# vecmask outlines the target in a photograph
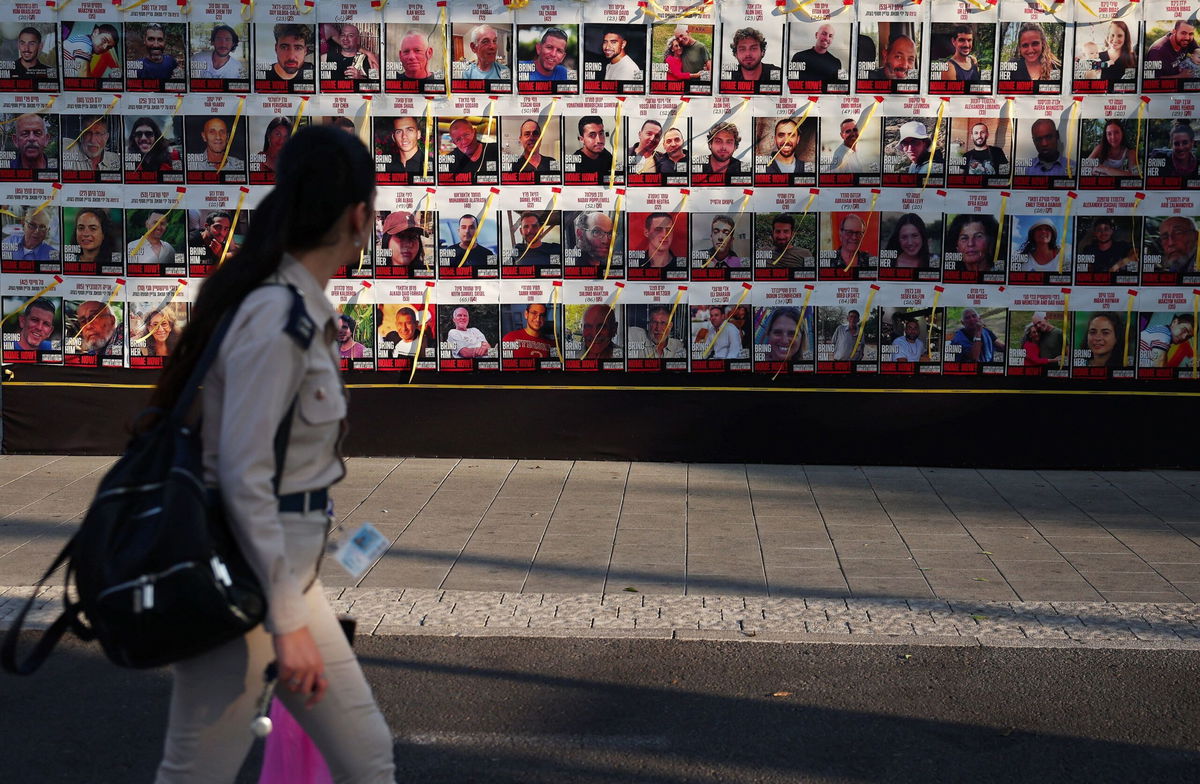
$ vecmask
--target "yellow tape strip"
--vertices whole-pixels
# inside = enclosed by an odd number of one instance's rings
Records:
[[[1004,223],[1006,214],[1007,202],[1008,197],[1003,191],[1001,194],[1001,201],[999,215],[998,237],[996,239],[992,263],[993,270],[998,263],[1003,236],[1004,236]]]
[[[786,119],[795,123],[797,127],[797,142],[798,144],[799,129],[806,120],[816,103],[815,101],[808,101],[804,112],[798,116],[794,115]],[[768,165],[776,161],[782,150],[775,153]]]
[[[301,16],[312,12],[315,8],[315,3],[302,6],[300,0],[294,0],[295,7],[300,10]]]
[[[1136,122],[1136,141],[1133,155],[1136,166],[1133,172],[1135,176],[1140,176],[1140,161],[1136,160],[1142,148],[1141,145],[1145,106],[1147,105],[1145,101],[1139,100]]]
[[[722,333],[730,323],[727,317],[722,322],[716,333],[706,347],[701,359],[706,359],[715,347]],[[735,302],[730,308],[730,313],[741,305],[750,292],[751,288],[743,286],[741,294]]]
[[[439,26],[443,33],[443,59],[445,90],[447,99],[452,97],[450,52],[451,48],[450,33],[447,18],[447,6],[443,3],[440,7],[439,18]]]
[[[981,11],[986,10],[984,6],[977,0],[968,0],[975,8]]]
[[[793,8],[781,10],[781,14],[785,15],[798,12],[802,12],[811,18],[816,18],[808,11],[807,7],[812,4],[816,0],[805,0],[799,3]]]
[[[546,116],[539,124],[540,128],[539,133],[534,146],[534,150],[540,150],[540,146],[545,135],[548,124],[553,115],[558,102],[561,96],[554,96],[548,108]],[[518,170],[519,172],[525,169],[529,162],[527,157]]]
[[[169,217],[170,212],[177,208],[183,199],[184,193],[177,193],[175,201],[147,231],[139,240],[133,249],[129,254],[130,259],[136,257],[147,240],[148,236],[161,226],[164,221]]]
[[[112,114],[117,102],[121,100],[121,96],[116,96],[100,116],[88,124],[79,134],[76,138],[71,139],[71,143],[66,146],[67,151],[72,149],[74,145],[79,144],[79,139],[83,139],[83,134],[89,131],[99,122],[105,118],[110,114]],[[141,0],[147,2],[150,0]]]
[[[721,243],[720,247],[715,247],[713,253],[705,262],[701,267],[706,268],[713,263],[719,253],[732,244],[734,231],[732,228],[725,240]],[[744,195],[737,213],[734,219],[734,228],[736,228],[737,222],[745,212],[752,194],[748,193]]]
[[[459,269],[465,264],[471,252],[477,244],[477,240],[479,235],[482,230],[484,222],[496,196],[496,192],[493,189],[489,194],[481,211],[477,219],[476,226],[468,245],[458,265]]]
[[[429,174],[430,154],[430,146],[433,142],[433,124],[434,124],[432,111],[433,107],[433,101],[427,98],[424,119],[425,129],[424,136],[426,152],[422,160],[422,177],[427,178]]]
[[[245,101],[245,97],[240,97],[234,120],[233,126],[230,132],[225,150],[220,163],[217,168],[218,173],[224,169],[229,156],[230,150],[233,144],[244,108]]]
[[[551,200],[546,209],[547,213],[545,219],[541,224],[535,236],[534,240],[540,240],[547,232],[549,222],[554,213],[559,194],[553,191]],[[518,264],[532,248],[532,241],[526,244],[526,248],[515,261],[514,264]]]
[[[60,11],[66,8],[73,0],[62,0],[64,1],[54,7],[54,11]]]
[[[244,21],[248,21],[252,19],[254,14],[254,0],[243,0],[243,6],[240,15]]]
[[[945,109],[948,101],[940,100],[930,151],[930,156],[928,168],[922,184],[922,193],[927,186],[934,167],[934,160],[936,157],[937,147]]]
[[[1094,17],[1100,17],[1091,7],[1090,8],[1084,0],[1077,0],[1078,4]]]
[[[553,331],[555,344],[556,356],[560,364],[562,370],[566,369],[560,341],[560,336],[562,320],[559,316],[559,311],[558,307],[561,297],[561,285],[552,285],[552,294],[550,304],[550,312],[549,316],[554,320],[555,327]]]
[[[144,4],[150,0],[136,0],[136,2],[117,9],[118,11],[123,12],[131,10],[136,8]]]
[[[619,193],[614,205],[614,213],[612,219],[612,231],[610,236],[605,268],[603,279],[608,279],[610,274],[617,236],[619,231],[619,224],[623,199],[623,194]]]
[[[58,188],[53,188],[50,197],[42,202],[32,213],[31,217],[37,215],[52,204],[61,190]]]
[[[1007,96],[1004,110],[1002,110],[1002,117],[1007,113],[1009,138],[1015,138],[1015,122],[1013,104],[1015,98]],[[1008,189],[1011,190],[1015,173],[1017,167],[1010,161],[1010,172],[1008,184]]]
[[[29,298],[17,309],[0,319],[0,327],[11,318],[24,310],[28,305],[55,288],[63,281],[56,279],[53,283],[43,288]]]
[[[934,296],[929,316],[927,319],[927,351],[932,357],[932,348],[935,344],[935,336],[937,329],[936,315],[939,301],[942,292],[935,288]]]
[[[800,312],[800,322],[797,326],[795,334],[789,344],[786,355],[790,356],[792,352],[792,347],[797,339],[802,335],[805,324],[805,318],[809,303],[811,297],[815,287],[810,286],[806,288],[805,297]],[[772,381],[776,380],[782,371],[787,361],[786,358],[780,365],[772,376]]]
[[[484,131],[484,135],[488,135],[495,136],[495,110],[496,98],[492,98],[489,102],[488,107],[488,113],[486,119],[486,125]],[[487,156],[481,152],[479,163],[476,169],[477,174],[481,172],[487,160]]]
[[[860,321],[854,345],[850,354],[851,359],[856,354],[861,342],[867,323],[871,316],[872,312],[872,304],[879,287],[872,287],[866,303],[863,309],[863,313]]]
[[[26,114],[37,114],[45,112],[52,108],[57,99],[57,95],[52,95],[44,105],[36,109],[28,111],[20,111],[14,112],[12,119],[0,121],[0,127],[14,122],[20,117]]]
[[[300,128],[301,122],[304,115],[305,109],[308,103],[308,96],[301,97],[302,98],[292,124],[291,136],[294,136]]]
[[[370,119],[373,102],[369,96],[364,98],[363,115],[361,124],[358,130],[359,139],[369,139],[371,135],[371,128]]]
[[[428,322],[430,321],[429,308],[429,300],[433,289],[433,285],[426,285],[422,301],[422,310],[419,316],[420,326],[409,376],[407,384],[411,384],[420,361],[422,357],[423,341],[427,331]]]
[[[870,206],[864,226],[863,232],[863,236],[860,240],[859,245],[851,259],[844,268],[844,271],[848,271],[856,265],[857,261],[857,257],[861,251],[863,241],[865,241],[875,212],[876,203],[880,192],[873,193]]]
[[[621,117],[623,101],[618,99],[616,106],[615,119],[615,127],[612,147],[613,151],[612,162],[610,168],[610,176],[608,187],[611,189],[615,187],[615,170],[618,160],[621,155]]]
[[[226,259],[234,237],[244,202],[247,195],[247,191],[240,191],[239,197],[226,241],[223,246],[221,256],[217,265],[223,264]]]
[[[1068,178],[1072,177],[1072,155],[1074,152],[1075,137],[1077,136],[1077,117],[1081,103],[1079,100],[1073,100],[1068,122],[1069,122],[1068,133],[1068,144],[1064,153],[1064,157],[1066,161],[1066,173]]]
[[[1133,309],[1137,292],[1134,290],[1130,290],[1128,295],[1126,311],[1126,318],[1124,326],[1123,349],[1123,366],[1129,366],[1129,339],[1133,315]]]
[[[1070,293],[1068,289],[1064,294],[1063,315],[1064,350],[1058,361],[1058,366],[1061,370],[1068,356],[1068,352],[1074,337],[1072,333],[1072,326],[1069,320],[1069,303]]]
[[[1200,398],[1200,391],[1155,391],[1086,389],[979,389],[906,387],[896,388],[829,387],[738,387],[579,385],[552,384],[548,385],[488,384],[411,384],[406,388],[423,390],[500,391],[519,390],[553,392],[584,392],[607,391],[634,392],[706,392],[813,394],[987,395],[1083,396]],[[156,384],[125,384],[84,382],[12,381],[4,385],[37,388],[79,388],[148,390],[155,388]],[[357,383],[343,385],[349,390],[382,389],[398,389],[407,386],[399,383]]]
[[[1064,212],[1063,233],[1063,240],[1060,245],[1060,249],[1058,255],[1058,260],[1057,270],[1058,274],[1062,274],[1065,261],[1065,251],[1067,244],[1066,238],[1070,229],[1070,219],[1074,198],[1068,193],[1066,207]],[[997,243],[999,245],[999,237]]]
[[[656,356],[661,352],[670,338],[670,333],[673,320],[684,295],[685,287],[679,287],[668,314],[668,320],[661,339],[656,343],[655,348]]]

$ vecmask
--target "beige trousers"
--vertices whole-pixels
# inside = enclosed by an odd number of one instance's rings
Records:
[[[260,625],[242,638],[173,666],[174,682],[164,754],[156,779],[157,784],[208,782],[233,782],[255,738],[250,728],[264,685],[264,669],[274,658],[272,637]],[[307,591],[309,627],[323,658],[329,687],[323,699],[311,709],[304,708],[305,697],[280,686],[276,694],[320,750],[336,783],[387,784],[394,782],[393,738],[318,580]],[[288,515],[284,530],[299,522],[300,515]],[[315,565],[315,555],[308,560],[310,574]],[[299,549],[320,548],[320,542]]]

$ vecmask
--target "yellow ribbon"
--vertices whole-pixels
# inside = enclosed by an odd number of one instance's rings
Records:
[[[433,103],[432,98],[427,97],[424,119],[425,129],[424,134],[426,154],[422,157],[422,175],[423,179],[428,177],[429,173],[430,156],[429,152],[432,141],[433,127],[433,113],[432,115]]]
[[[701,358],[705,360],[714,349],[722,333],[730,323],[728,319],[724,319],[721,325],[707,346]],[[751,290],[749,284],[743,284],[742,292],[740,296],[730,308],[731,313],[739,307]]]
[[[236,206],[228,235],[226,240],[223,246],[221,256],[218,262],[218,266],[224,263],[232,243],[245,199],[248,191],[242,189]]]
[[[445,2],[440,2],[439,26],[443,34],[443,55],[444,77],[446,95],[447,99],[452,97],[450,54],[451,45],[449,28],[447,20],[447,6]]]
[[[70,4],[72,0],[62,0],[64,1],[54,7],[54,11],[60,11],[66,8]]]
[[[615,123],[615,127],[613,141],[613,151],[612,162],[610,166],[610,176],[608,188],[612,189],[615,185],[615,169],[620,156],[621,146],[620,140],[621,134],[621,112],[623,103],[623,99],[618,99],[616,104]]]
[[[494,188],[489,193],[482,210],[477,219],[475,230],[464,253],[457,266],[461,268],[466,262],[476,245],[478,237],[495,198],[497,192]]]
[[[425,336],[429,320],[429,301],[434,285],[433,281],[427,281],[423,295],[421,312],[419,316],[420,320],[420,325],[413,358],[407,383],[412,383],[418,365],[422,357],[423,340]]]
[[[308,0],[302,7],[301,0],[294,0],[295,6],[300,12],[302,16],[312,12],[315,8],[315,3],[310,0]]]
[[[55,288],[62,282],[61,278],[54,276],[54,282],[40,290],[29,298],[17,309],[0,319],[0,327],[11,318],[16,315],[24,311],[26,307],[36,300]]]
[[[1069,321],[1069,305],[1070,289],[1067,288],[1062,290],[1064,295],[1063,314],[1064,345],[1070,346],[1073,338],[1072,334],[1071,325]],[[1065,350],[1058,360],[1058,368],[1062,368],[1064,362],[1067,355]]]
[[[129,254],[130,259],[138,255],[150,235],[161,226],[161,225],[169,216],[170,212],[177,208],[184,197],[184,193],[181,190],[173,203],[147,231],[139,240],[133,249]]]
[[[656,355],[660,352],[670,339],[670,332],[673,319],[682,300],[683,295],[687,288],[686,286],[679,286],[676,295],[669,312],[666,326],[663,333],[663,337],[656,343],[655,348]]]
[[[860,320],[855,342],[850,353],[850,357],[853,358],[861,342],[868,321],[872,312],[872,305],[874,297],[879,290],[879,285],[872,284],[870,288],[870,292]]]
[[[1065,239],[1066,232],[1070,229],[1070,215],[1074,199],[1074,195],[1068,194],[1066,207],[1064,213],[1063,232],[1064,236],[1064,240],[1060,245],[1057,262],[1058,261],[1057,273],[1062,274],[1065,260],[1065,250],[1067,243]]]
[[[254,0],[243,0],[243,6],[240,15],[244,21],[248,21],[252,19],[254,14]]]
[[[714,4],[714,0],[703,0],[692,5],[675,15],[670,15],[654,0],[650,0],[650,3],[663,12],[662,14],[654,13],[655,18],[664,23],[673,21],[702,13],[709,7]]]
[[[726,239],[721,243],[720,247],[715,247],[713,253],[705,262],[701,268],[707,268],[716,258],[718,253],[732,244],[733,238],[733,229],[731,229]],[[742,200],[738,211],[734,219],[734,228],[736,228],[737,222],[744,213],[753,192],[747,191]]]
[[[1124,326],[1124,333],[1123,366],[1129,366],[1129,339],[1131,327],[1133,308],[1137,293],[1135,289],[1129,289],[1128,294],[1125,323]]]
[[[945,109],[948,102],[947,98],[939,101],[939,105],[930,151],[930,157],[927,171],[920,190],[924,191],[927,186],[934,167],[934,160],[936,157],[937,147]]]
[[[1087,4],[1084,0],[1077,0],[1078,4],[1094,17],[1100,16],[1091,8]]]
[[[53,188],[50,197],[42,202],[33,212],[30,217],[35,216],[48,207],[53,203],[60,191],[59,188]]]
[[[308,96],[303,96],[300,103],[292,125],[291,135],[294,136],[299,129],[309,98]]]
[[[844,268],[844,271],[848,271],[854,267],[857,261],[857,257],[861,251],[862,244],[866,239],[872,219],[875,213],[875,208],[877,200],[879,197],[880,193],[877,189],[872,195],[871,203],[868,212],[867,219],[864,224],[863,236],[851,259]]]
[[[794,8],[786,9],[782,10],[780,13],[784,15],[790,14],[798,12],[802,12],[811,18],[815,19],[807,7],[812,4],[816,0],[803,0],[803,2],[799,2]]]
[[[612,220],[612,231],[610,236],[605,268],[603,279],[608,279],[610,273],[613,255],[617,238],[623,198],[623,193],[618,193],[614,206],[614,212]]]
[[[536,240],[540,240],[547,232],[549,222],[554,213],[555,208],[559,195],[559,191],[554,191],[550,202],[546,209],[546,218],[541,224],[533,240],[526,244],[526,248],[514,262],[514,264],[518,264],[532,248],[532,242]]]
[[[992,263],[993,270],[998,263],[998,259],[1000,254],[1001,242],[1004,235],[1004,224],[1007,206],[1008,192],[1001,191],[1001,202],[999,216],[998,231],[998,235],[996,239]]]
[[[1072,161],[1071,156],[1074,150],[1075,138],[1077,134],[1077,126],[1076,119],[1081,101],[1079,100],[1073,100],[1068,122],[1069,122],[1068,133],[1068,144],[1064,153],[1064,157],[1066,161],[1066,172],[1069,179],[1072,175]]]
[[[811,285],[805,285],[806,293],[800,312],[800,321],[786,351],[786,356],[790,356],[792,352],[792,348],[796,340],[802,335],[805,324],[805,317],[811,296],[815,287]],[[772,382],[776,379],[786,364],[786,360],[783,360],[772,377]]]
[[[561,96],[554,96],[548,108],[546,115],[539,124],[539,133],[534,146],[534,150],[540,150],[540,146],[545,135],[547,126],[554,113],[555,109]],[[527,156],[518,170],[518,173],[524,170],[530,161]]]
[[[1136,141],[1133,156],[1136,163],[1141,164],[1136,160],[1140,150],[1142,149],[1141,142],[1144,114],[1147,103],[1145,99],[1139,99],[1136,121]],[[1135,167],[1133,174],[1137,176],[1140,169],[1140,165]]]
[[[786,119],[792,122],[797,126],[797,141],[798,143],[799,130],[811,112],[816,103],[810,100],[803,113],[798,117],[794,115]],[[779,149],[772,158],[771,163],[775,162],[781,153]]]
[[[245,97],[240,97],[232,128],[230,132],[227,144],[220,163],[217,168],[217,173],[221,172],[226,164],[231,148],[233,144],[244,107]]]
[[[177,95],[176,104],[170,118],[173,120],[177,116],[182,107],[183,97],[182,95]],[[165,137],[167,129],[171,127],[171,123],[164,124],[164,129],[151,145],[152,147]]]
[[[976,0],[968,0],[975,8],[981,11],[986,10],[984,6]]]
[[[144,4],[150,0],[135,0],[137,1],[123,7],[116,9],[121,12],[125,12],[136,8]]]
[[[1047,6],[1044,0],[1037,0],[1038,5],[1040,6],[1045,13],[1053,15],[1053,12],[1049,6]]]
[[[428,208],[431,204],[434,191],[432,188],[427,188],[426,193],[422,200],[417,205],[414,210],[414,221],[418,214],[423,214],[428,215],[429,211]],[[431,270],[433,266],[429,258],[431,254],[422,253],[426,270]],[[424,226],[424,221],[421,225]]]
[[[559,322],[558,315],[558,304],[561,297],[561,281],[554,281],[552,284],[552,294],[550,304],[550,316],[555,319],[556,326]],[[560,331],[557,327],[553,330],[555,345],[556,355],[560,363],[560,368],[565,370],[565,366],[559,335]]]

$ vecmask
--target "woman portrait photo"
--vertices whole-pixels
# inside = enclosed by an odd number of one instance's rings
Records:
[[[1053,40],[1049,38],[1044,24],[1033,22],[1013,22],[1005,25],[1005,30],[1002,34],[1002,47],[1001,82],[1031,83],[1060,81],[1062,75],[1060,55],[1065,33],[1063,24],[1055,23],[1052,27]],[[1047,94],[1047,89],[1040,89],[1035,85],[1028,92]]]
[[[109,210],[98,208],[64,208],[64,217],[70,230],[66,244],[77,248],[74,261],[76,265],[67,270],[76,274],[103,273],[103,268],[121,264],[120,257],[122,244],[119,224],[112,220]]]
[[[759,349],[755,352],[761,361],[778,362],[797,362],[812,359],[811,333],[808,325],[801,315],[801,309],[793,307],[780,307],[772,309],[759,331],[758,338]]]
[[[1127,92],[1136,86],[1136,68],[1137,60],[1134,50],[1135,43],[1128,24],[1119,20],[1076,25],[1076,37],[1075,80],[1099,80],[1105,83],[1102,90],[1087,89],[1087,92]]]
[[[1124,323],[1118,314],[1108,312],[1099,312],[1084,317],[1087,321],[1086,328],[1077,353],[1077,363],[1080,358],[1086,358],[1083,363],[1088,367],[1120,368],[1129,366],[1126,359]],[[1077,328],[1081,325],[1077,316]]]
[[[420,268],[433,268],[426,262],[425,238],[429,236],[429,232],[423,223],[426,213],[415,213],[404,211],[394,211],[382,217],[379,230],[378,259],[377,263],[381,266],[399,267],[414,271]]]
[[[131,328],[131,355],[150,357],[166,357],[171,355],[180,338],[180,331],[186,318],[186,305],[178,303],[171,303],[151,310],[141,317],[141,326],[136,331]]]
[[[999,232],[999,225],[995,218],[990,215],[978,214],[959,214],[954,217],[947,230],[946,236],[948,249],[952,247],[959,257],[959,269],[977,272],[986,272],[992,270],[996,261],[996,250]]]
[[[1101,136],[1082,163],[1083,175],[1099,175],[1122,178],[1141,177],[1137,159],[1137,152],[1132,149],[1133,143],[1127,134],[1125,124],[1116,118],[1103,121],[1084,121],[1084,139],[1088,139],[1088,129],[1102,123]]]
[[[898,219],[884,248],[883,257],[891,256],[893,267],[903,269],[931,269],[939,265],[940,258],[930,250],[930,233],[924,220],[916,213],[905,213]]]
[[[262,148],[256,158],[257,166],[253,167],[259,171],[275,173],[279,157],[284,145],[291,136],[293,127],[290,119],[283,117],[275,117],[268,124],[264,133]]]
[[[1024,231],[1024,239],[1022,243],[1020,222],[1015,242],[1021,242],[1013,266],[1020,262],[1022,271],[1058,272],[1061,252],[1062,248],[1059,243],[1059,229],[1051,219],[1038,219]]]

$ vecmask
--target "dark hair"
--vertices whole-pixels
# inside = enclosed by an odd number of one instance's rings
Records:
[[[211,226],[219,219],[223,218],[232,221],[233,217],[229,211],[225,210],[215,210],[207,215],[205,219],[205,226]]]
[[[41,32],[36,27],[28,26],[19,31],[18,36],[28,34],[36,36],[38,42],[41,43],[43,37]]]
[[[1182,122],[1173,126],[1170,131],[1169,137],[1179,133],[1186,134],[1193,142],[1195,138],[1195,131],[1188,122]]]
[[[949,36],[952,40],[961,35],[975,35],[971,25],[964,24],[954,25]]]
[[[795,225],[795,218],[789,213],[780,213],[772,220],[772,226],[781,224],[785,224],[794,229]]]
[[[908,225],[914,226],[920,234],[922,239],[922,246],[919,254],[921,267],[930,267],[929,233],[925,223],[921,217],[914,213],[906,213],[899,219],[886,244],[886,250],[895,251],[898,256],[901,252],[899,237],[902,228]]]
[[[112,255],[116,250],[116,245],[113,227],[107,209],[86,207],[79,210],[74,216],[76,226],[80,217],[89,213],[95,215],[99,223],[103,239],[97,251],[96,260],[97,264],[112,263]],[[78,245],[78,237],[74,236],[75,244]]]
[[[154,120],[148,117],[137,117],[131,127],[126,151],[131,154],[138,154],[142,156],[134,171],[160,171],[165,168],[172,168],[168,146],[162,130]],[[142,154],[136,143],[134,134],[139,126],[148,126],[152,129],[155,139],[154,144],[148,152]]]
[[[53,303],[46,297],[40,297],[27,304],[20,312],[23,314],[29,310],[36,309],[48,310],[52,315],[57,309]]]
[[[1105,132],[1108,126],[1114,124],[1121,129],[1122,138],[1119,149],[1128,151],[1132,149],[1128,139],[1128,135],[1122,122],[1114,118],[1110,118],[1104,122],[1102,132],[1098,143],[1099,151],[1099,160],[1103,162],[1114,157],[1112,154],[1114,149],[1110,148]]]
[[[1126,69],[1136,67],[1136,58],[1132,51],[1132,42],[1128,25],[1124,22],[1113,19],[1109,21],[1110,25],[1119,28],[1123,34],[1123,41],[1120,52],[1115,64]]]
[[[162,315],[168,322],[171,328],[166,341],[166,357],[175,354],[175,349],[181,340],[180,333],[171,304],[167,304],[153,310],[145,317],[144,326],[146,333],[144,343],[145,356],[160,356],[157,352],[157,343],[151,333],[150,323],[155,315]]]
[[[1032,236],[1036,230],[1044,227],[1050,229],[1052,235],[1048,246],[1056,253],[1060,251],[1060,247],[1058,241],[1058,232],[1053,225],[1045,223],[1039,222],[1030,227],[1026,240],[1017,253],[1033,256],[1032,255],[1037,246]]]
[[[662,212],[653,212],[648,214],[644,221],[644,230],[648,232],[654,219],[662,218],[666,218],[674,222],[674,218],[670,213]]]
[[[222,24],[214,27],[210,35],[210,45],[215,44],[215,39],[218,33],[223,31],[227,32],[231,35],[232,41],[231,52],[235,50],[240,42],[240,37],[234,28],[228,25]]]
[[[969,223],[979,223],[984,226],[985,232],[989,238],[989,246],[986,253],[986,261],[990,270],[995,253],[995,247],[999,240],[999,224],[993,216],[987,214],[965,213],[959,213],[950,224],[947,230],[946,237],[947,246],[945,250],[949,251],[949,247],[952,242],[957,248],[958,237]]]
[[[1090,327],[1091,322],[1099,317],[1108,320],[1113,328],[1116,344],[1104,366],[1109,367],[1123,367],[1124,353],[1124,325],[1119,316],[1111,312],[1095,312],[1088,317],[1087,326]],[[1080,349],[1090,350],[1086,330],[1081,339]]]
[[[338,129],[314,124],[300,130],[285,144],[276,168],[276,185],[255,209],[255,217],[236,257],[219,266],[202,286],[177,350],[166,364],[152,400],[155,406],[168,407],[174,403],[220,320],[280,267],[284,253],[320,247],[348,207],[369,202],[375,189],[374,168],[371,153],[357,138]]]
[[[292,127],[292,123],[290,119],[285,117],[280,116],[272,119],[269,123],[264,133],[264,142],[261,154],[265,155],[269,147],[269,141],[272,131],[278,127],[286,127],[290,133]]]
[[[114,39],[114,44],[120,42],[120,36],[116,27],[111,24],[105,23],[92,26],[94,31],[98,30],[99,32],[108,34]]]
[[[578,131],[580,136],[583,135],[585,125],[594,124],[600,125],[603,130],[604,126],[603,119],[596,115],[588,115],[580,118],[578,122]]]
[[[563,29],[556,27],[551,27],[546,29],[540,40],[543,44],[548,37],[561,38],[565,43],[569,41],[568,34]]]
[[[765,55],[767,50],[767,43],[763,34],[754,28],[747,27],[736,30],[733,35],[730,47],[731,51],[736,55],[737,46],[740,41],[744,39],[751,38],[758,42],[762,54]]]
[[[344,313],[339,315],[339,320],[343,323],[347,325],[353,330],[356,325],[356,323],[352,317]]]
[[[301,38],[306,46],[310,43],[311,31],[306,24],[274,24],[273,31],[274,39],[277,44],[283,38]]]

